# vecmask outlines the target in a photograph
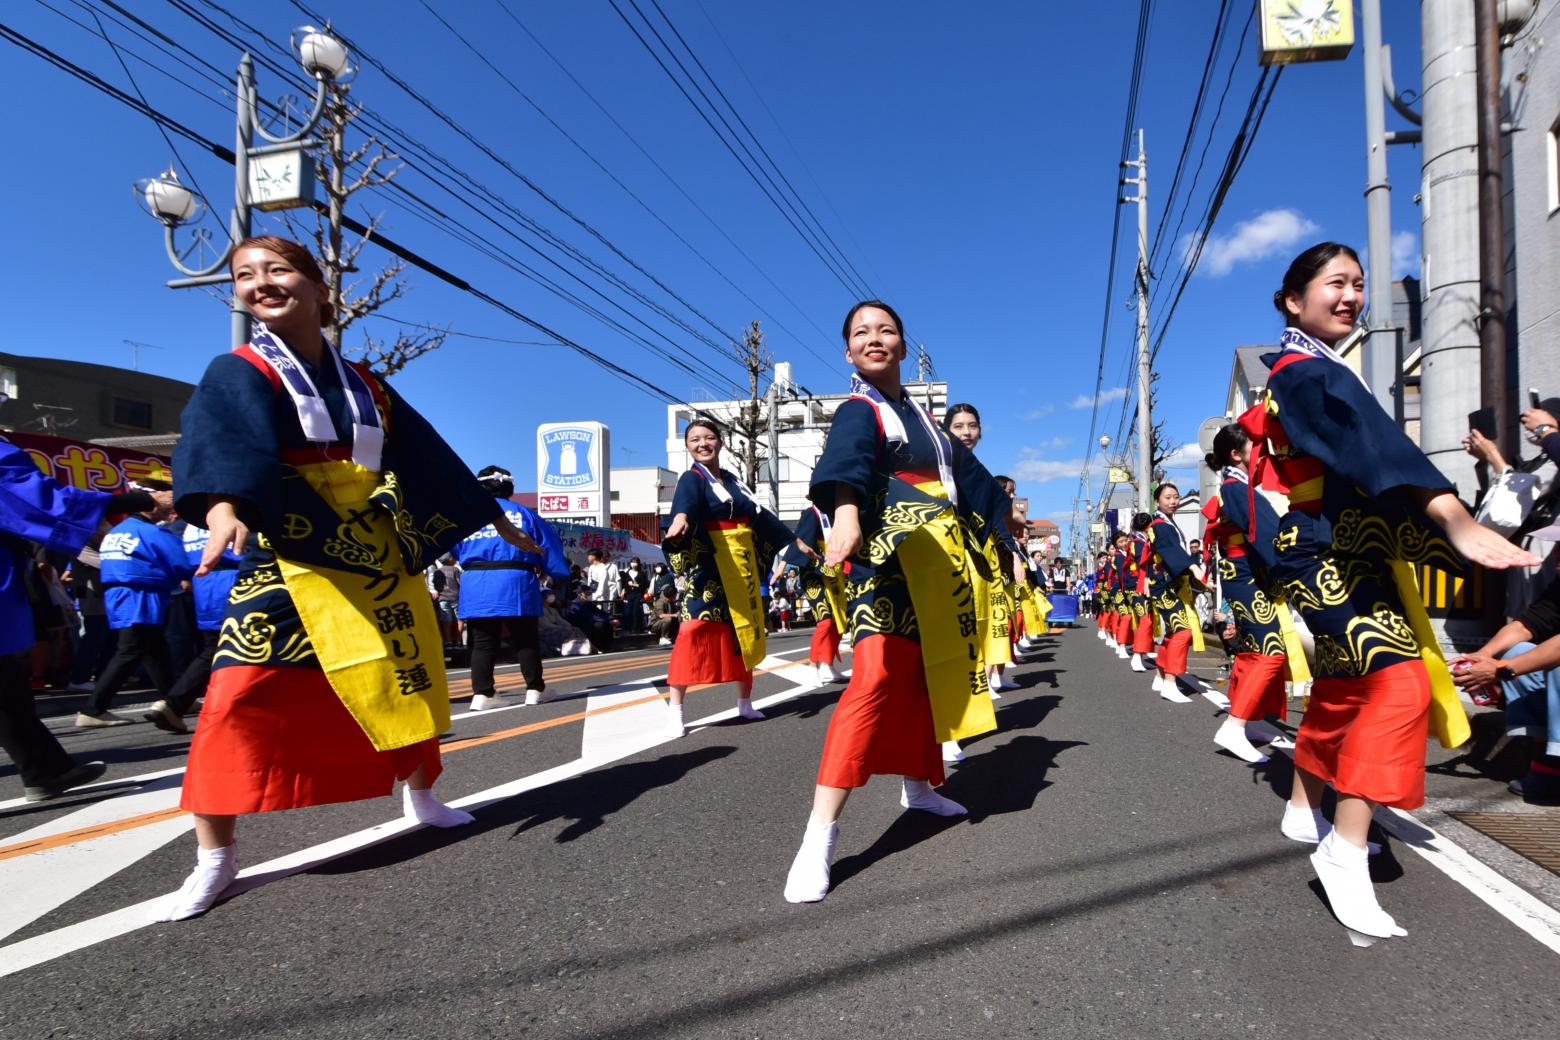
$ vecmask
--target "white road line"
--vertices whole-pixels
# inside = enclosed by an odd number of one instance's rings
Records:
[[[149,914],[174,894],[170,893],[0,948],[0,978],[149,926]],[[231,897],[423,827],[403,816],[242,870],[230,891]],[[468,810],[477,809],[547,785],[578,776],[611,760],[583,758],[457,799],[449,804]],[[803,683],[755,702],[760,705],[777,704],[819,687],[815,681]],[[690,727],[702,727],[734,716],[734,708],[695,720]],[[785,670],[803,666],[797,661],[781,665]]]

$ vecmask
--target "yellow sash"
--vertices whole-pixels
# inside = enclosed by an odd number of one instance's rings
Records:
[[[1282,600],[1273,600],[1285,650],[1288,675],[1290,681],[1296,683],[1312,681],[1312,675],[1300,636],[1287,603]]]
[[[379,474],[347,460],[298,465],[298,472],[342,520],[333,532],[320,532],[326,554],[352,562],[373,561],[383,577],[374,580],[354,572],[300,563],[277,556],[280,571],[329,684],[377,750],[391,750],[434,738],[450,726],[450,709],[440,629],[422,576],[404,572],[391,516],[368,502],[380,479]]]
[[[981,637],[976,620],[976,602],[971,577],[974,570],[966,556],[958,519],[950,507],[906,536],[897,549],[918,623],[923,659],[937,740],[963,739],[994,730],[997,724],[980,653]],[[921,490],[940,497],[940,485],[921,485]]]
[[[1042,595],[1037,596],[1036,592],[1026,583],[1016,583],[1016,597],[1023,616],[1026,633],[1030,635],[1042,635],[1048,633],[1048,626],[1045,619],[1051,609],[1049,601]]]
[[[994,541],[989,538],[982,553],[991,569],[992,579],[989,583],[983,581],[975,568],[971,567],[973,582],[979,597],[982,584],[989,599],[986,636],[983,646],[984,663],[987,667],[1011,663],[1013,659],[1009,634],[1012,605],[1007,593],[1006,582],[1001,571],[1001,560]]]
[[[750,671],[767,655],[767,635],[760,592],[754,533],[750,526],[741,525],[730,527],[708,527],[707,531],[714,547],[716,563],[727,605],[728,615],[734,630],[745,668]]]
[[[1430,728],[1443,747],[1449,749],[1459,747],[1471,737],[1471,727],[1467,715],[1422,602],[1414,567],[1405,561],[1391,559],[1390,565],[1404,608],[1405,615],[1419,644],[1420,654],[1429,674],[1431,691]]]
[[[1206,650],[1201,622],[1194,607],[1195,594],[1191,588],[1189,580],[1182,579],[1177,585],[1176,594],[1181,604],[1183,619],[1190,631],[1192,650],[1200,653]]]

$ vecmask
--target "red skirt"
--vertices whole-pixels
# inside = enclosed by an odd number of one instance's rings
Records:
[[[939,785],[944,779],[941,750],[935,739],[931,707],[919,643],[899,635],[868,635],[855,642],[850,683],[841,696],[828,727],[817,783],[822,786],[841,788],[862,787],[872,775],[897,774]]]
[[[437,738],[391,751],[377,751],[330,686],[320,669],[254,666],[231,666],[213,670],[191,744],[180,805],[190,812],[213,815],[238,815],[368,799],[391,794],[396,780],[403,780],[423,765],[432,781],[442,769]]]
[[[1117,643],[1123,646],[1127,646],[1131,644],[1133,636],[1132,630],[1133,626],[1133,619],[1130,611],[1124,611],[1117,614],[1113,634]]]
[[[1430,683],[1424,663],[1418,660],[1401,662],[1360,677],[1317,679],[1312,686],[1309,705],[1297,735],[1294,764],[1332,784],[1339,794],[1363,798],[1374,803],[1404,809],[1415,809],[1424,803],[1424,768],[1429,728]]]
[[[840,633],[832,618],[824,618],[817,623],[814,629],[810,646],[809,661],[816,663],[831,663],[839,657]]]
[[[1228,695],[1231,703],[1228,712],[1231,717],[1249,721],[1263,719],[1271,714],[1281,720],[1286,717],[1287,701],[1285,690],[1285,655],[1266,655],[1244,652],[1236,655],[1229,677]]]
[[[1168,675],[1178,676],[1186,673],[1189,649],[1192,639],[1192,633],[1188,630],[1181,630],[1170,635],[1161,642],[1156,659],[1156,666]]]
[[[1153,610],[1148,610],[1141,619],[1137,619],[1133,633],[1131,652],[1139,654],[1146,654],[1152,652],[1154,648],[1154,617]]]
[[[668,685],[679,686],[748,681],[753,673],[745,668],[732,625],[723,621],[684,620],[679,627],[669,663]]]

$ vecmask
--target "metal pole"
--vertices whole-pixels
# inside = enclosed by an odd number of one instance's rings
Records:
[[[1505,254],[1503,199],[1504,182],[1501,149],[1501,35],[1496,0],[1475,0],[1477,68],[1480,287],[1479,331],[1481,368],[1481,404],[1493,414],[1494,436],[1504,457],[1515,457],[1507,381]]]
[[[251,223],[249,202],[248,163],[253,134],[254,99],[256,90],[251,56],[246,51],[240,60],[237,84],[234,201],[230,219],[231,243],[235,245],[250,235]],[[248,342],[250,331],[250,315],[241,308],[235,292],[231,304],[231,345],[236,348]]]
[[[1367,145],[1367,261],[1370,269],[1368,333],[1361,346],[1361,374],[1378,402],[1389,412],[1393,409],[1392,391],[1401,373],[1393,370],[1393,345],[1389,337],[1392,326],[1392,289],[1390,187],[1388,179],[1382,69],[1380,0],[1361,0],[1361,22],[1363,47],[1365,118]]]
[[[774,510],[778,514],[780,510],[779,481],[778,475],[780,460],[778,434],[778,419],[779,389],[777,383],[772,382],[768,394],[768,448],[770,457],[769,476],[770,491]]]
[[[1138,235],[1137,302],[1137,438],[1138,507],[1140,512],[1151,512],[1152,457],[1151,380],[1149,348],[1148,283],[1149,279],[1148,224],[1148,181],[1144,131],[1139,128],[1136,191]]]

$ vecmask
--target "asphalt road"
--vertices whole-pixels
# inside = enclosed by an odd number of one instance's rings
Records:
[[[1435,863],[1456,859],[1441,840],[1428,858],[1391,832],[1374,866],[1382,903],[1411,934],[1358,950],[1327,911],[1301,848],[1277,833],[1289,760],[1249,768],[1210,743],[1221,714],[1208,699],[1168,705],[1084,628],[1046,636],[998,707],[999,731],[971,743],[944,790],[971,810],[954,821],[900,811],[896,781],[878,777],[846,806],[831,895],[819,905],[789,906],[780,893],[806,817],[824,732],[841,687],[812,687],[803,634],[775,639],[755,696],[776,698],[763,722],[718,721],[670,743],[650,733],[666,651],[549,663],[558,701],[456,718],[439,789],[447,801],[480,795],[475,825],[449,832],[395,825],[400,802],[388,799],[245,819],[238,842],[251,887],[190,923],[143,926],[144,903],[175,890],[193,861],[193,839],[175,798],[185,743],[146,726],[63,734],[70,749],[110,760],[106,789],[42,805],[0,804],[0,1035],[8,1037],[882,1037],[1544,1037],[1560,1036],[1560,925],[1546,945],[1518,926],[1524,894],[1497,880],[1484,888],[1504,915]],[[691,694],[690,720],[734,707],[730,686]],[[1540,933],[1560,918],[1540,903],[1526,922]],[[0,772],[0,797],[16,793],[14,772]]]

